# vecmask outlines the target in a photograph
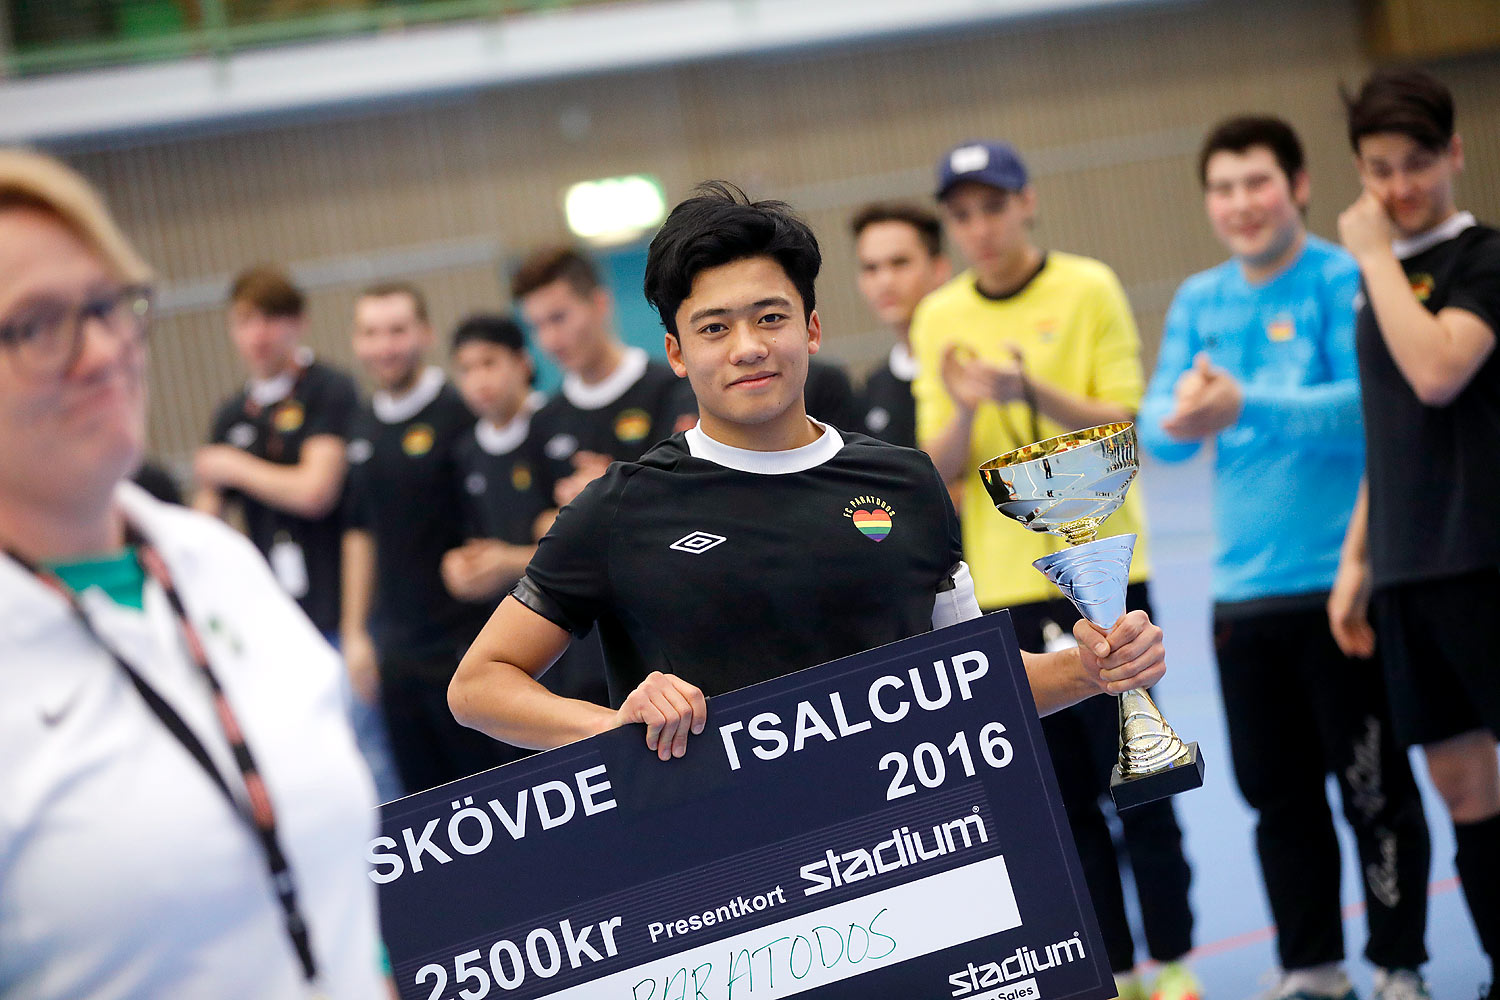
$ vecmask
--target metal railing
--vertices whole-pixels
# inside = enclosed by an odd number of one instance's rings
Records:
[[[547,10],[617,2],[621,0],[0,0],[0,76],[22,76],[190,57],[225,57],[244,49],[338,37],[394,31],[442,22],[488,20]]]

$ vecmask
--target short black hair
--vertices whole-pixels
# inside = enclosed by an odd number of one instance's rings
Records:
[[[894,222],[907,224],[915,230],[930,256],[937,257],[943,254],[941,221],[935,213],[916,203],[905,201],[880,201],[866,204],[857,210],[850,223],[851,233],[857,240],[866,228],[879,223]]]
[[[740,188],[723,181],[707,181],[695,188],[692,196],[675,207],[649,245],[644,285],[645,298],[656,310],[669,334],[677,336],[676,311],[690,294],[695,277],[702,271],[743,259],[765,256],[775,259],[802,298],[807,319],[815,308],[815,281],[822,263],[820,247],[811,229],[785,202],[766,200],[752,202]]]
[[[490,343],[520,353],[526,353],[526,344],[522,328],[510,317],[496,314],[474,314],[464,319],[457,327],[452,335],[450,352],[455,353],[466,344],[474,342]]]
[[[1349,141],[1355,153],[1359,153],[1359,142],[1364,136],[1380,133],[1397,133],[1406,136],[1425,149],[1438,153],[1448,146],[1454,134],[1454,103],[1451,93],[1443,83],[1424,71],[1412,68],[1378,70],[1367,78],[1357,92],[1352,94],[1342,87],[1340,91],[1346,110]]]
[[[1267,115],[1240,115],[1223,120],[1212,129],[1202,143],[1198,159],[1198,171],[1201,186],[1207,187],[1207,165],[1214,154],[1223,151],[1242,154],[1252,147],[1265,146],[1271,151],[1290,184],[1305,167],[1305,156],[1299,137],[1289,124],[1281,119]]]

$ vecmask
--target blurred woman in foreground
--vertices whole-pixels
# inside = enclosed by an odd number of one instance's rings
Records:
[[[126,480],[142,459],[145,431],[145,342],[150,310],[149,272],[84,179],[54,160],[24,151],[0,151],[0,997],[55,998],[381,996],[388,989],[379,969],[375,900],[362,857],[375,822],[373,790],[340,709],[337,657],[275,582],[251,544],[215,520],[158,502]]]

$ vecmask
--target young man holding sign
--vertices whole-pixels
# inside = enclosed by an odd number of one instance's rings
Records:
[[[675,373],[691,382],[701,411],[699,425],[660,444],[636,463],[616,464],[561,512],[523,577],[465,656],[449,688],[449,703],[460,722],[517,745],[550,748],[627,724],[645,723],[647,745],[663,760],[684,754],[689,733],[703,732],[705,698],[979,615],[968,571],[962,560],[957,519],[945,488],[925,454],[834,430],[807,417],[803,392],[810,357],[819,350],[821,331],[813,291],[822,256],[811,230],[781,202],[749,202],[739,190],[714,182],[675,208],[650,246],[645,291],[663,319],[667,354]],[[1052,654],[1022,654],[1038,707],[1045,714],[1098,693],[1150,686],[1164,673],[1162,634],[1143,612],[1132,612],[1106,635],[1084,621],[1074,628],[1081,647]],[[609,709],[555,696],[536,681],[568,643],[598,622],[617,708]],[[731,587],[728,601],[711,597]]]

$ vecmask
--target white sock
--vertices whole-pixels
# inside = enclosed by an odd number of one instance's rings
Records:
[[[1329,997],[1340,997],[1353,986],[1345,973],[1341,962],[1331,962],[1318,966],[1287,972],[1281,986],[1281,993],[1286,994],[1300,992]]]

